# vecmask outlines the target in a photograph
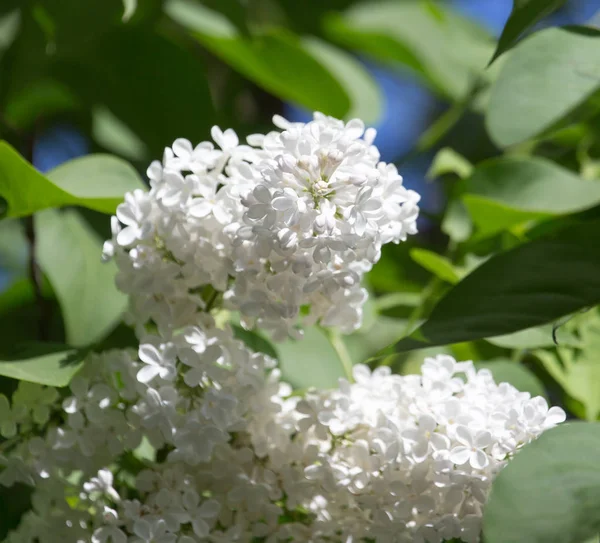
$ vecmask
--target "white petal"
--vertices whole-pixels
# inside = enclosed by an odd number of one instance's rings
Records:
[[[137,376],[137,380],[141,383],[147,383],[156,377],[160,372],[160,368],[156,366],[151,365],[147,365],[138,371]]]
[[[473,451],[470,458],[470,463],[473,468],[478,469],[483,469],[488,466],[489,462],[488,456],[481,450]]]
[[[466,447],[459,447],[454,448],[450,453],[449,460],[454,463],[458,465],[462,465],[469,461],[471,454],[471,450]]]
[[[163,361],[160,353],[156,347],[150,344],[144,344],[139,347],[138,355],[141,361],[145,362],[146,364],[157,365],[162,365]]]

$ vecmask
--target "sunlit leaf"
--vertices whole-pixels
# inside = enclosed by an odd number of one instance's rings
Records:
[[[492,62],[503,53],[512,47],[522,33],[532,27],[542,19],[565,4],[566,0],[513,0],[514,5],[512,11],[499,39],[497,48],[492,58]]]
[[[590,96],[600,85],[600,31],[589,28],[552,28],[538,32],[518,45],[507,60],[493,86],[486,118],[486,122],[490,135],[499,146],[505,147],[522,142],[549,129]]]
[[[387,63],[405,65],[423,77],[434,89],[447,96],[457,98],[465,95],[476,77],[481,74],[493,49],[493,42],[485,32],[469,21],[440,6],[433,10],[424,2],[398,2],[379,2],[376,6],[367,3],[358,4],[340,15],[333,15],[325,20],[325,31],[330,38],[354,50],[358,50]]]
[[[466,158],[451,148],[446,147],[437,152],[427,174],[427,179],[436,179],[444,175],[452,173],[463,179],[467,178],[472,174],[473,166]]]
[[[488,338],[489,342],[497,346],[512,349],[532,349],[548,347],[554,347],[556,344],[561,345],[576,346],[580,345],[580,341],[571,333],[560,328],[554,332],[553,325],[542,326],[523,330],[507,335]]]
[[[29,345],[9,359],[0,360],[0,375],[12,378],[46,385],[59,387],[66,386],[79,370],[86,353],[62,345],[44,344],[40,343]]]
[[[229,21],[201,5],[187,0],[170,0],[166,6],[166,12],[172,19],[190,30],[195,38],[208,49],[243,75],[268,91],[281,98],[295,102],[311,110],[317,110],[341,118],[350,110],[350,99],[340,84],[322,65],[303,49],[301,42],[294,36],[281,30],[274,29],[257,34],[251,39],[241,36]]]
[[[587,181],[548,160],[540,158],[506,157],[485,161],[475,169],[473,174],[467,181],[463,200],[481,236],[491,235],[516,225],[539,219],[579,212],[600,204],[600,184],[592,181]]]
[[[302,389],[311,387],[324,388],[332,388],[337,386],[339,378],[345,377],[343,366],[337,353],[324,333],[316,327],[306,328],[304,338],[298,341],[291,339],[276,345],[276,349],[283,380],[288,382],[296,388]]]
[[[460,273],[448,258],[442,256],[432,251],[417,248],[410,251],[411,258],[426,269],[444,281],[453,284],[457,283],[460,279]]]
[[[360,62],[348,53],[320,39],[312,37],[304,37],[302,41],[303,46],[334,75],[343,86],[349,96],[351,103],[351,108],[347,114],[347,118],[358,118],[362,120],[368,125],[373,125],[379,122],[382,112],[382,97],[378,85]]]
[[[0,142],[0,195],[5,201],[6,207],[4,217],[20,217],[29,215],[46,208],[77,205],[112,214],[126,191],[144,187],[138,173],[127,163],[115,157],[107,155],[92,155],[68,162],[51,171],[45,177],[36,170],[5,142]]]
[[[596,456],[590,452],[600,450],[600,424],[576,422],[561,425],[544,433],[518,453],[499,474],[493,484],[491,495],[485,508],[483,524],[485,541],[489,543],[578,543],[600,531],[600,517],[597,513],[600,508],[600,468]]]
[[[86,346],[103,338],[115,327],[125,309],[127,301],[126,297],[115,288],[114,279],[116,266],[113,262],[105,263],[101,261],[102,242],[95,233],[75,211],[69,210],[63,213],[53,210],[46,210],[35,217],[36,235],[36,249],[40,266],[51,283],[61,307],[66,331],[67,343],[76,346]]]

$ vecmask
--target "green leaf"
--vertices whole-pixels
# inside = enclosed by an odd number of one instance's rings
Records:
[[[490,543],[578,543],[600,531],[600,467],[595,451],[600,450],[600,424],[576,422],[561,425],[548,431],[525,447],[508,464],[495,479],[490,497],[484,511],[483,527],[485,542]]]
[[[498,45],[490,62],[492,62],[515,44],[520,35],[533,26],[543,18],[547,16],[565,4],[566,0],[513,0],[514,5],[510,16],[505,26],[499,39]]]
[[[494,345],[505,348],[514,349],[534,349],[555,346],[553,335],[553,325],[545,325],[539,327],[531,328],[519,331],[511,334],[489,338],[488,341]],[[559,327],[555,332],[556,341],[558,345],[573,346],[578,346],[581,342],[571,333]]]
[[[346,118],[359,118],[369,125],[377,124],[382,114],[382,97],[378,86],[363,65],[355,58],[343,50],[315,37],[303,37],[302,43],[306,50],[336,77],[348,94],[351,102],[351,108],[347,114]]]
[[[540,158],[506,157],[486,161],[477,167],[472,175],[467,181],[463,200],[479,230],[479,236],[491,235],[519,224],[538,219],[580,212],[600,204],[600,184],[592,181],[587,181],[547,160]]]
[[[453,98],[463,97],[471,86],[475,77],[480,74],[493,50],[493,43],[490,37],[473,23],[440,6],[433,10],[425,2],[400,2],[386,1],[375,5],[365,3],[354,6],[342,15],[333,15],[325,19],[325,32],[330,39],[352,49],[362,51],[384,62],[407,66],[423,77],[434,89],[446,96]]]
[[[433,180],[450,173],[455,174],[462,179],[468,178],[473,173],[473,165],[464,157],[451,148],[447,147],[441,149],[437,152],[429,169],[426,175],[427,178]]]
[[[62,387],[67,385],[80,368],[87,351],[73,349],[63,345],[43,344],[31,345],[9,359],[0,361],[0,375],[12,378],[50,386]]]
[[[534,212],[514,209],[502,203],[493,201],[487,198],[471,194],[465,194],[462,199],[465,207],[473,223],[476,227],[476,239],[480,239],[494,235],[500,232],[521,226],[527,226],[532,221],[549,218],[549,214],[541,212]]]
[[[199,42],[241,74],[277,97],[295,102],[311,110],[317,110],[340,118],[345,116],[350,108],[350,100],[340,83],[316,60],[302,48],[301,42],[293,36],[280,30],[268,30],[250,39],[238,34],[236,29],[229,21],[201,5],[187,0],[170,0],[165,8],[168,15],[176,22],[189,29]]]
[[[310,327],[305,330],[304,338],[298,341],[290,339],[282,343],[276,345],[276,349],[283,380],[288,382],[298,389],[314,387],[322,389],[337,387],[338,379],[345,377],[343,366],[335,350],[324,333],[318,327]]]
[[[548,160],[541,158],[508,157],[488,160],[476,168],[473,174],[467,181],[466,192],[474,194],[519,210],[544,213],[551,215],[560,215],[579,212],[600,204],[600,183],[585,180]]]
[[[121,202],[126,191],[144,186],[137,172],[127,163],[115,157],[107,155],[92,155],[68,162],[49,172],[46,177],[38,172],[9,145],[5,142],[0,142],[0,195],[6,202],[7,207],[4,217],[18,217],[27,216],[46,208],[77,205],[108,213],[114,213],[117,204]]]
[[[110,155],[98,154],[86,156],[69,161],[55,168],[46,174],[49,180],[76,198],[79,205],[102,212],[111,214],[115,212],[117,206],[121,203],[126,192],[146,188],[136,170],[128,162]]]
[[[410,251],[411,258],[416,262],[442,280],[452,284],[459,282],[461,274],[452,263],[449,259],[428,250],[417,248]]]
[[[600,251],[600,219],[578,224],[522,245],[489,259],[451,289],[437,304],[424,324],[408,337],[396,344],[396,349],[401,351],[437,345],[445,345],[507,334],[551,322],[563,316],[600,303]]]
[[[587,99],[600,85],[600,31],[589,28],[551,28],[534,34],[518,45],[507,60],[492,88],[486,119],[488,130],[495,143],[502,147],[510,146],[527,140],[549,129]]]
[[[278,357],[277,353],[272,343],[256,331],[252,331],[246,330],[240,326],[236,325],[232,325],[235,337],[243,342],[251,351],[263,353],[275,359]]]
[[[115,288],[114,279],[116,267],[114,262],[104,263],[101,260],[102,243],[95,233],[75,211],[70,210],[63,213],[53,210],[47,210],[35,216],[36,238],[36,249],[39,265],[51,283],[61,307],[65,326],[67,341],[70,345],[85,346],[102,339],[116,326],[127,304],[127,298]]]
[[[496,359],[488,362],[476,364],[477,369],[489,369],[492,373],[494,379],[497,384],[507,382],[522,392],[529,392],[533,397],[538,396],[546,396],[544,388],[542,383],[533,373],[520,363],[506,359]]]

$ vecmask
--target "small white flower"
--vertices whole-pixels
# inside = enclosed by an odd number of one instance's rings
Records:
[[[455,439],[461,444],[452,448],[449,458],[453,462],[459,465],[462,465],[468,462],[473,469],[483,469],[487,467],[490,461],[485,449],[492,444],[492,434],[488,431],[484,431],[474,432],[465,426],[458,426],[455,431]]]
[[[172,345],[166,345],[158,348],[151,344],[142,344],[139,348],[139,359],[147,365],[138,371],[137,378],[141,383],[148,383],[158,376],[163,380],[171,381],[176,377],[175,358],[175,353]]]
[[[97,476],[92,478],[87,482],[83,484],[83,487],[86,492],[90,494],[95,493],[103,494],[109,497],[116,502],[120,502],[120,496],[113,487],[113,475],[109,470],[103,469],[98,471]]]

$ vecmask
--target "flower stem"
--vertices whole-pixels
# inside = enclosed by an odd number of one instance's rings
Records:
[[[333,330],[328,330],[327,335],[330,342],[337,354],[342,364],[346,376],[349,381],[353,381],[353,363],[351,357],[340,333]]]

